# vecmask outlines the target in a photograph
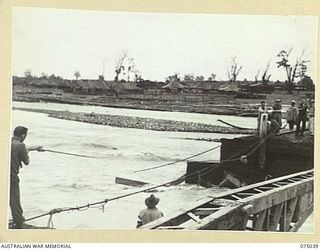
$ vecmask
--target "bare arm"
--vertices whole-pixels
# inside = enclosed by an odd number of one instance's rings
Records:
[[[35,146],[33,147],[28,147],[28,151],[36,151],[43,152],[44,150],[42,146]]]

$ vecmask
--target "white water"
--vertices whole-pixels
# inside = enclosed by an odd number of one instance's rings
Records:
[[[220,143],[191,140],[186,140],[182,138],[231,138],[235,135],[171,132],[165,132],[145,130],[120,128],[50,118],[44,114],[15,110],[12,114],[12,127],[23,125],[29,128],[29,134],[25,142],[28,146],[41,145],[47,149],[62,151],[99,157],[99,159],[91,159],[44,152],[30,152],[31,163],[20,171],[21,198],[26,218],[47,212],[54,208],[82,205],[132,192],[140,189],[131,187],[115,184],[115,176],[125,177],[147,182],[153,185],[167,182],[182,176],[186,171],[186,163],[182,162],[167,167],[134,174],[135,170],[156,166],[193,155],[218,145]],[[104,213],[99,209],[95,208],[80,212],[74,212],[58,214],[53,217],[54,225],[57,229],[134,229],[139,211],[144,208],[144,199],[151,194],[145,193],[132,196],[106,204]],[[45,109],[66,110],[78,112],[90,112],[136,116],[199,122],[218,125],[217,118],[245,127],[256,127],[256,118],[246,118],[200,114],[107,108],[91,106],[81,106],[62,104],[32,103],[18,103],[14,102],[13,107],[28,107]],[[158,188],[155,194],[161,199],[158,208],[167,215],[184,207],[189,203],[224,190],[215,188],[208,189],[189,184],[181,184],[167,188]],[[195,160],[219,160],[220,150],[218,149],[195,158]],[[35,225],[46,225],[48,217],[30,222]]]

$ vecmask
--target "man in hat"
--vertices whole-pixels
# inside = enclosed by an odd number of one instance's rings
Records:
[[[151,194],[150,197],[149,197],[145,199],[145,203],[147,207],[147,209],[145,209],[141,210],[138,216],[137,228],[141,227],[141,226],[146,224],[159,218],[163,216],[163,213],[156,207],[160,200],[160,199]]]
[[[15,224],[15,228],[20,229],[24,228],[24,223],[25,219],[23,216],[23,210],[21,206],[20,199],[20,192],[19,183],[20,181],[18,176],[20,168],[22,168],[22,163],[25,165],[29,165],[30,159],[29,161],[28,151],[36,150],[43,151],[42,147],[32,147],[27,149],[24,143],[25,137],[26,139],[28,128],[21,126],[19,126],[14,129],[11,145],[11,157],[10,180],[10,206],[13,220]]]
[[[308,111],[309,107],[305,99],[304,98],[300,104],[299,103],[298,109],[298,113],[297,126],[295,135],[296,137],[300,136],[304,136],[304,134],[306,127],[306,122],[308,118]]]
[[[282,118],[281,109],[282,111],[281,99],[277,99],[274,104],[273,106],[272,115],[273,119],[276,120],[279,125],[280,129],[282,125]]]
[[[291,105],[288,109],[287,112],[287,122],[289,125],[289,129],[292,130],[294,129],[294,125],[296,124],[298,117],[298,113],[296,105],[295,107],[295,102],[296,101],[292,100]]]

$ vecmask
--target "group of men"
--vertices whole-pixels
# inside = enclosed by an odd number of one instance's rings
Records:
[[[304,136],[304,133],[307,127],[307,121],[309,121],[308,128],[313,135],[314,130],[314,101],[307,99],[302,99],[298,106],[296,106],[296,102],[292,99],[291,104],[286,113],[286,120],[290,130],[294,130],[295,125],[296,126],[295,135],[296,137],[300,137]],[[260,119],[262,114],[268,114],[269,130],[272,131],[279,131],[282,127],[282,110],[281,99],[277,99],[272,107],[271,113],[268,109],[265,101],[261,101],[261,104],[258,111],[259,112],[258,121],[258,129],[260,126]]]
[[[30,151],[36,150],[39,151],[44,151],[41,146],[35,147],[29,147],[28,149],[24,143],[28,133],[28,128],[21,126],[19,126],[14,129],[11,145],[11,158],[10,181],[10,204],[11,212],[14,224],[13,227],[16,229],[22,229],[26,228],[25,219],[23,215],[23,210],[21,205],[20,196],[20,189],[19,185],[20,181],[18,176],[20,168],[24,165],[29,165],[30,161],[28,153]],[[156,208],[157,204],[159,203],[160,199],[156,197],[153,194],[149,197],[144,200],[147,207],[141,211],[138,216],[138,221],[137,228],[159,218],[163,216],[163,213]]]

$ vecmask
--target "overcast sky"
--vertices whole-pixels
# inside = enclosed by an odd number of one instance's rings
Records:
[[[191,14],[143,13],[67,10],[40,8],[30,8],[14,7],[13,11],[12,28],[12,43],[13,75],[22,75],[26,68],[31,69],[32,73],[39,76],[42,72],[59,75],[65,78],[74,78],[74,71],[79,70],[82,78],[88,78],[97,79],[103,69],[103,61],[105,61],[105,71],[104,75],[106,79],[113,79],[115,61],[125,49],[134,60],[144,79],[161,80],[173,73],[202,75],[206,78],[212,73],[216,74],[218,79],[227,79],[226,69],[232,57],[236,56],[237,61],[244,67],[238,78],[252,80],[260,68],[261,72],[269,61],[271,61],[270,72],[273,80],[285,80],[284,70],[276,67],[277,55],[280,50],[293,48],[290,60],[294,61],[306,48],[305,59],[310,60],[307,72],[314,80],[315,76],[317,29],[317,18],[309,16],[266,16]]]

